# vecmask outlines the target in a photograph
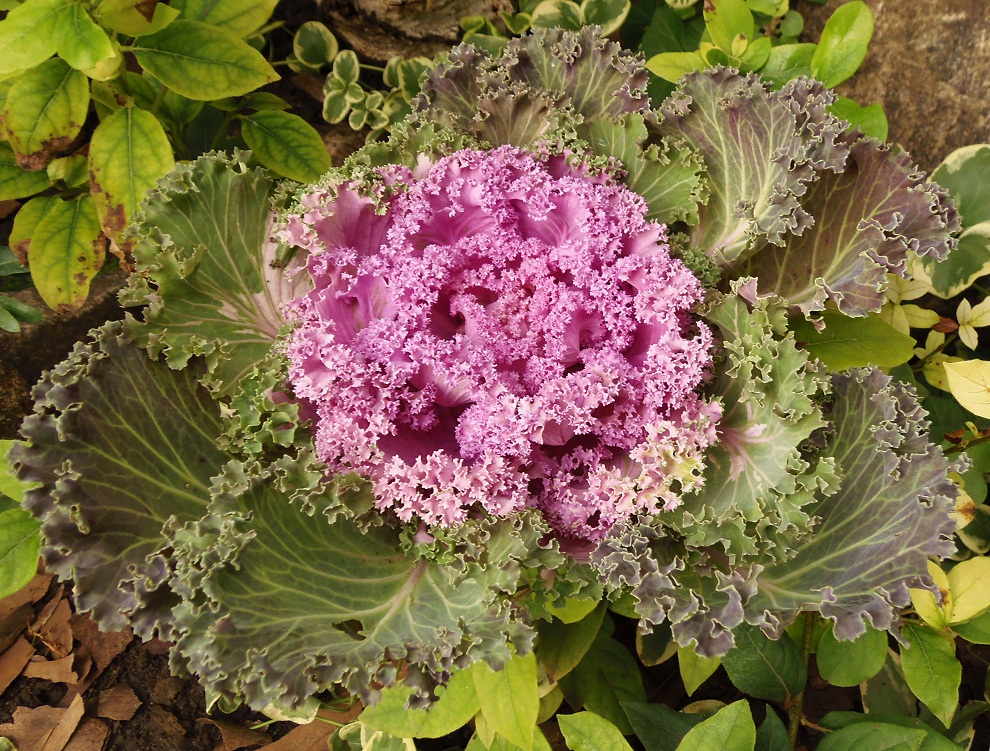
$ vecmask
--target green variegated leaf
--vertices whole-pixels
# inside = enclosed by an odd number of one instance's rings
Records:
[[[173,0],[171,5],[180,11],[182,18],[200,21],[226,30],[240,37],[245,37],[256,31],[269,20],[278,0]]]
[[[631,6],[630,0],[582,0],[581,7],[584,24],[602,26],[602,33],[607,35],[613,33],[619,29],[625,21],[629,13]]]
[[[55,53],[58,45],[58,37],[50,32],[52,27],[56,25],[58,17],[70,0],[28,0],[10,11],[0,23],[0,76],[6,76],[17,71],[33,68],[46,60]]]
[[[558,28],[573,30],[581,29],[584,21],[580,6],[568,0],[542,0],[532,12],[530,22],[532,28],[543,28],[547,29]]]
[[[242,134],[247,144],[261,163],[279,175],[304,183],[315,182],[333,166],[326,147],[318,132],[299,116],[276,110],[266,110],[247,116],[242,120]]]
[[[159,120],[149,112],[129,105],[118,110],[102,121],[95,130],[90,143],[89,166],[92,184],[92,191],[104,230],[109,237],[116,238],[132,221],[147,191],[175,165],[172,148]]]
[[[79,133],[86,118],[89,102],[89,88],[86,76],[59,58],[52,58],[19,76],[10,88],[3,112],[3,123],[10,145],[17,154],[19,164],[30,169],[41,169],[49,162],[54,154],[67,148]]]
[[[45,189],[51,184],[48,175],[44,170],[32,171],[26,170],[18,165],[16,156],[8,143],[0,141],[0,200],[7,200],[28,197]]]
[[[73,200],[65,201],[57,199],[49,204],[33,234],[28,251],[28,261],[33,281],[40,296],[50,308],[76,308],[86,300],[92,279],[101,267],[105,257],[105,244],[94,202],[87,193]]]
[[[289,280],[280,268],[272,268],[281,246],[268,238],[271,230],[270,201],[276,185],[264,170],[247,168],[240,159],[211,156],[178,167],[150,194],[139,214],[139,226],[125,240],[132,248],[140,277],[132,277],[125,299],[126,305],[151,304],[145,315],[147,325],[136,332],[157,352],[162,351],[172,367],[183,367],[193,355],[204,355],[216,390],[230,394],[236,382],[265,358],[284,322],[280,304],[300,295],[307,282],[300,274]]]
[[[263,56],[233,33],[196,20],[178,19],[161,31],[137,38],[130,48],[142,67],[174,92],[197,101],[206,101],[245,94],[279,78]]]
[[[119,630],[130,623],[147,638],[157,626],[168,639],[169,610],[176,600],[163,585],[167,577],[165,522],[172,517],[179,523],[201,517],[205,510],[210,480],[225,459],[214,444],[220,429],[219,408],[197,382],[197,368],[176,371],[153,361],[122,337],[120,324],[112,323],[99,330],[95,343],[77,346],[70,358],[45,375],[36,392],[35,413],[27,418],[22,429],[28,443],[16,446],[11,453],[22,479],[42,484],[26,494],[25,507],[43,523],[44,546],[42,551],[48,570],[73,580],[76,609],[89,613],[107,631]]]

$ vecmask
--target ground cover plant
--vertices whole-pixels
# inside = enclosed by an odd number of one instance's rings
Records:
[[[310,187],[283,187],[244,153],[208,155],[176,168],[152,193],[127,234],[137,268],[122,299],[141,316],[103,327],[37,387],[38,405],[12,455],[28,488],[25,507],[44,524],[46,566],[74,581],[76,604],[103,625],[173,641],[172,665],[200,676],[211,706],[227,710],[244,703],[277,717],[310,718],[320,704],[360,700],[371,707],[334,737],[335,748],[402,748],[472,723],[467,748],[546,748],[541,722],[555,716],[568,748],[628,748],[623,733],[652,748],[791,748],[800,731],[809,652],[834,685],[862,685],[870,714],[829,714],[821,747],[965,747],[982,702],[958,709],[957,637],[981,644],[987,612],[983,526],[984,363],[977,359],[984,307],[972,295],[948,313],[934,300],[971,291],[985,270],[980,196],[966,193],[986,167],[986,149],[954,154],[938,172],[963,211],[900,154],[834,116],[834,94],[806,77],[779,86],[719,65],[689,73],[670,98],[651,109],[643,65],[593,30],[541,30],[507,43],[502,53],[459,47],[429,75],[410,119]],[[675,658],[690,691],[721,665],[749,700],[679,712],[647,700],[638,665],[620,637],[632,625],[636,655],[645,666]],[[925,709],[890,710],[905,685]],[[21,510],[10,508],[27,541],[33,526]]]

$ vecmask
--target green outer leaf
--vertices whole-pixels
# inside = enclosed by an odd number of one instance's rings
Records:
[[[588,615],[576,623],[567,624],[555,618],[551,621],[543,621],[538,624],[540,644],[539,657],[551,681],[556,681],[571,672],[582,660],[594,642],[600,630],[607,608],[607,603],[603,601]]]
[[[693,649],[677,646],[677,655],[680,675],[688,696],[692,696],[697,689],[716,671],[721,664],[721,659],[717,657],[711,658],[698,655]]]
[[[115,56],[115,51],[106,33],[95,23],[81,3],[73,2],[59,14],[54,32],[57,39],[57,54],[74,68],[83,71],[94,68],[100,63]]]
[[[792,746],[788,737],[787,730],[777,713],[771,708],[767,706],[766,715],[764,721],[758,729],[756,735],[755,751],[792,751]]]
[[[147,191],[175,165],[171,146],[161,124],[155,116],[145,110],[129,106],[117,110],[98,125],[91,139],[89,157],[92,191],[104,230],[111,238],[125,229],[133,219]]]
[[[760,70],[760,75],[779,86],[800,76],[810,76],[810,62],[817,45],[806,43],[780,45],[772,47],[766,62]]]
[[[868,6],[860,0],[845,3],[836,9],[826,23],[811,63],[812,75],[830,88],[835,87],[853,75],[865,59],[874,29],[874,18]]]
[[[130,623],[149,639],[153,626],[167,624],[175,600],[166,590],[155,593],[150,604],[133,591],[147,585],[152,592],[166,575],[162,551],[169,546],[161,529],[171,516],[180,524],[200,517],[206,508],[210,479],[225,460],[214,444],[220,428],[218,404],[196,383],[198,368],[174,371],[121,338],[121,323],[108,324],[96,332],[96,342],[77,345],[70,358],[46,374],[36,390],[35,413],[26,419],[22,431],[29,442],[11,450],[22,480],[41,482],[41,487],[28,491],[24,506],[43,523],[44,546],[42,551],[48,571],[73,580],[76,610],[90,613],[104,631],[119,630]]]
[[[0,295],[0,329],[13,333],[20,333],[20,324],[18,320],[7,308],[6,301],[11,299],[4,295]]]
[[[531,652],[525,656],[518,656],[508,661],[501,670],[493,671],[483,664],[474,670],[474,683],[482,713],[492,729],[507,740],[526,751],[531,750],[539,708],[539,697],[535,654]]]
[[[303,183],[314,183],[333,166],[326,147],[318,132],[299,116],[277,110],[259,111],[242,119],[242,134],[247,144],[261,163],[278,174]]]
[[[621,731],[605,719],[591,712],[580,712],[572,715],[558,715],[557,719],[561,731],[564,736],[568,748],[572,751],[633,751],[623,737]]]
[[[818,746],[818,751],[920,751],[927,735],[925,730],[883,723],[869,721],[853,724],[827,735]]]
[[[180,11],[183,18],[199,21],[224,29],[240,37],[245,37],[256,31],[270,19],[278,0],[178,0],[171,2],[172,6]]]
[[[911,647],[901,647],[901,662],[907,684],[918,699],[947,727],[951,724],[952,718],[958,706],[961,681],[961,665],[955,654],[955,643],[952,637],[936,632],[929,628],[912,624],[905,624],[903,636],[911,643]]]
[[[23,198],[46,189],[51,183],[45,170],[29,171],[18,166],[16,156],[8,143],[0,141],[0,200],[6,200]]]
[[[952,625],[952,630],[967,641],[975,644],[990,645],[990,611],[965,623]]]
[[[96,16],[103,26],[119,33],[131,36],[140,36],[157,33],[179,17],[179,11],[160,0],[153,5],[152,16],[148,17],[148,7],[145,0],[102,0],[96,8]]]
[[[702,721],[701,715],[679,712],[663,704],[636,702],[623,702],[622,706],[638,740],[642,743],[646,751],[675,751],[681,740],[688,731]]]
[[[833,685],[847,687],[856,686],[877,674],[882,669],[887,658],[887,633],[868,626],[865,633],[853,641],[840,642],[835,639],[832,629],[828,629],[820,640],[817,653],[817,663],[821,676]]]
[[[883,368],[891,368],[909,361],[914,355],[915,340],[911,336],[901,333],[875,315],[859,318],[853,318],[831,311],[825,311],[822,316],[826,328],[819,330],[806,319],[796,319],[792,325],[796,339],[804,342],[809,353],[823,362],[833,371],[843,371],[851,368],[872,365]]]
[[[627,648],[614,639],[601,634],[576,668],[558,681],[569,704],[574,708],[583,707],[603,717],[616,726],[625,734],[631,733],[632,729],[621,706],[622,702],[644,702],[646,697],[638,664]]]
[[[89,87],[87,77],[58,58],[52,58],[19,76],[10,89],[4,108],[3,121],[11,146],[18,155],[22,166],[37,168],[44,167],[54,153],[68,147],[79,132],[86,118],[89,102]]]
[[[919,751],[957,751],[960,747],[950,739],[952,731],[948,731],[949,737],[943,736],[931,725],[909,715],[896,715],[871,712],[867,714],[848,711],[830,711],[819,723],[824,727],[833,731],[859,724],[879,724],[881,730],[890,730],[892,736],[897,736],[900,731],[893,731],[894,727],[915,729],[924,731],[926,735]],[[966,706],[975,709],[977,715],[985,711],[986,705],[981,708],[974,707],[974,702]],[[872,751],[872,747],[863,745],[861,751]],[[875,736],[869,740],[876,740]]]
[[[383,691],[380,699],[375,705],[365,708],[358,719],[365,725],[399,738],[438,738],[453,732],[467,723],[479,711],[480,706],[474,682],[474,674],[485,668],[477,663],[469,669],[462,669],[454,672],[448,684],[437,689],[438,700],[427,709],[409,709],[408,702],[413,693],[411,688],[404,686],[396,686]]]
[[[137,38],[130,48],[143,68],[176,93],[197,101],[206,101],[245,94],[279,78],[263,56],[234,34],[195,20],[179,19],[157,33]]]
[[[40,524],[19,507],[0,512],[0,598],[8,596],[27,585],[37,572],[40,543]]]
[[[105,248],[96,208],[91,197],[87,194],[70,201],[59,200],[51,204],[43,216],[30,243],[28,254],[28,261],[33,281],[39,294],[49,307],[77,307],[83,303],[88,295],[91,280],[102,265],[105,255]]]
[[[646,63],[647,69],[657,76],[671,83],[676,83],[687,74],[708,67],[708,63],[698,51],[688,51],[682,52],[676,51],[674,52],[662,52],[650,57]]]
[[[877,103],[866,106],[861,106],[853,100],[846,97],[841,97],[828,109],[832,114],[848,122],[854,127],[858,128],[866,135],[881,141],[886,141],[888,134],[888,121],[881,105]]]
[[[732,54],[733,41],[741,34],[748,39],[752,37],[754,32],[754,21],[752,13],[744,0],[712,0],[710,9],[706,8],[703,13],[707,29],[713,42],[722,50],[728,54]]]
[[[56,52],[58,37],[49,31],[57,22],[57,16],[70,0],[29,0],[10,11],[4,20],[0,21],[0,76],[8,75],[16,71],[33,68],[46,60]]]
[[[736,646],[722,657],[722,663],[733,684],[742,691],[756,697],[781,702],[790,700],[804,689],[807,678],[807,669],[799,649],[785,632],[778,640],[771,640],[756,627],[743,623],[733,631]]]
[[[756,741],[756,728],[748,704],[744,699],[719,709],[716,713],[693,728],[687,733],[677,748],[677,751],[745,751],[753,751]]]
[[[172,367],[183,367],[192,355],[205,355],[214,388],[225,394],[233,390],[236,382],[266,357],[285,321],[280,309],[281,304],[300,295],[308,284],[302,273],[289,281],[280,270],[271,267],[281,246],[268,241],[273,181],[263,169],[248,169],[240,159],[214,155],[180,165],[149,194],[126,241],[131,247],[141,277],[133,277],[122,301],[126,305],[151,304],[145,315],[147,325],[134,330],[143,340],[150,340],[152,352],[163,352]]]
[[[11,297],[4,295],[0,295],[0,307],[19,325],[12,331],[16,332],[20,330],[19,323],[28,323],[33,324],[42,322],[45,316],[36,308],[28,304]]]

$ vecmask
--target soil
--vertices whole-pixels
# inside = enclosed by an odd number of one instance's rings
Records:
[[[34,584],[38,596],[31,601],[0,600],[0,686],[12,668],[4,663],[22,638],[39,663],[52,670],[60,655],[76,673],[58,680],[17,675],[0,694],[0,725],[41,727],[56,715],[64,723],[76,718],[79,729],[59,751],[232,751],[265,747],[275,751],[315,751],[324,749],[332,725],[320,722],[306,728],[287,723],[269,723],[263,716],[243,710],[233,713],[207,712],[204,692],[194,678],[171,676],[165,643],[142,644],[127,633],[99,634],[89,620],[71,615],[64,656],[50,646],[43,632],[34,628],[39,618],[69,596],[69,590],[41,574]],[[949,150],[965,144],[990,140],[990,109],[986,102],[990,73],[990,20],[984,16],[983,0],[929,0],[924,4],[903,0],[866,0],[877,16],[876,36],[864,69],[839,90],[863,104],[882,101],[891,123],[891,137],[909,149],[924,168],[932,169]],[[276,14],[291,30],[308,20],[321,19],[364,56],[381,61],[396,53],[431,54],[456,39],[456,25],[449,22],[468,7],[490,15],[501,7],[498,1],[417,3],[412,15],[403,0],[327,1],[320,11],[312,0],[282,0]],[[19,336],[0,332],[0,438],[14,438],[21,417],[30,409],[29,388],[44,370],[59,362],[90,328],[123,314],[115,299],[124,274],[116,272],[98,276],[84,309],[70,314],[47,311],[43,323],[25,326]],[[329,126],[320,118],[320,80],[313,76],[290,76],[271,88],[320,130],[337,165],[364,140],[345,125]],[[743,697],[720,669],[691,697],[686,696],[673,660],[643,671],[649,699],[680,708],[701,698],[730,702]],[[830,686],[817,675],[813,660],[803,708],[813,723],[832,710],[863,710],[858,690]],[[990,649],[976,648],[963,652],[963,701],[982,698]],[[796,5],[806,17],[809,37],[814,40],[839,0],[820,6],[802,0]],[[462,748],[467,739],[461,733],[418,745],[426,751]],[[984,715],[978,721],[974,749],[990,748],[990,723]],[[276,59],[286,59],[291,47],[291,34],[273,33]],[[46,310],[32,290],[16,292],[16,296]],[[966,65],[959,65],[942,51],[966,50]],[[426,8],[441,13],[433,25],[423,21]],[[762,702],[752,702],[758,722],[765,710]],[[0,223],[0,240],[10,232],[8,221]],[[808,730],[809,749],[816,745],[816,732]],[[30,715],[31,708],[50,712]]]

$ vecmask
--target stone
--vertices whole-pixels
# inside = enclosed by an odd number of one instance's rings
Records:
[[[926,0],[922,2],[908,2],[904,0],[865,0],[875,16],[875,31],[868,55],[862,67],[852,78],[838,87],[838,92],[864,105],[881,102],[890,124],[888,140],[901,144],[924,170],[931,171],[952,151],[962,146],[990,141],[990,110],[986,95],[990,88],[990,21],[985,0]],[[823,6],[802,0],[797,7],[806,20],[804,39],[817,42],[828,18],[845,0],[830,0]]]

